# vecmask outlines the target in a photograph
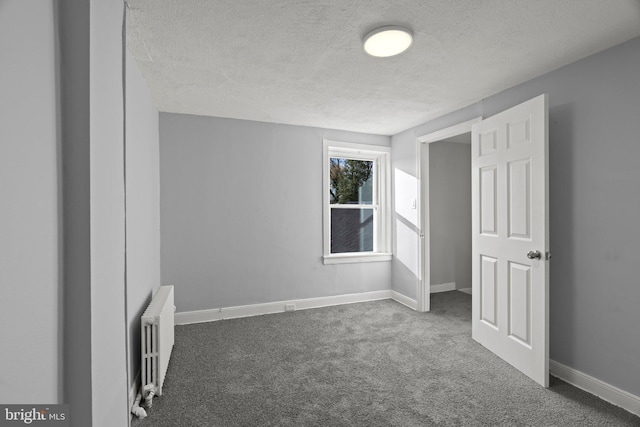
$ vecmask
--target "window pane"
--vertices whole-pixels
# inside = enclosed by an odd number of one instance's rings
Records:
[[[374,210],[369,208],[347,208],[345,209],[335,208],[331,210],[331,253],[360,252],[373,252],[373,214]]]
[[[368,161],[339,158],[330,158],[330,204],[373,204],[373,161]]]

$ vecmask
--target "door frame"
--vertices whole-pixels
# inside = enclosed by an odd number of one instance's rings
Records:
[[[418,192],[417,190],[418,201],[417,205],[419,222],[419,245],[418,249],[419,259],[419,274],[417,286],[417,312],[430,312],[430,292],[431,288],[430,277],[430,246],[429,185],[427,181],[429,174],[429,144],[463,134],[471,132],[472,125],[481,121],[483,116],[479,116],[470,120],[433,132],[421,136],[416,139],[416,165]],[[423,154],[426,159],[423,163]]]

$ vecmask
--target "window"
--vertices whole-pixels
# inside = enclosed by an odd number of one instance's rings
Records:
[[[389,193],[389,148],[385,147],[338,142],[324,140],[323,191],[324,264],[378,261],[387,261],[391,259],[389,237]]]

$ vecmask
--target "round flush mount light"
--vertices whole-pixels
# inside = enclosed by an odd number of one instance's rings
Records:
[[[413,35],[411,31],[403,27],[397,26],[383,26],[368,33],[364,38],[363,42],[364,50],[370,55],[376,57],[389,57],[397,55],[403,52],[409,48],[413,41]]]

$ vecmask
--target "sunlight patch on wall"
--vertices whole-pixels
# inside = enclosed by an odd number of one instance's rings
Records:
[[[419,272],[419,255],[418,251],[419,247],[419,238],[418,233],[403,223],[400,219],[396,219],[396,237],[397,241],[396,258],[398,260],[413,273],[416,277],[420,277]]]
[[[396,168],[394,171],[395,195],[395,212],[413,225],[419,227],[417,204],[418,202],[418,180],[413,176]]]

